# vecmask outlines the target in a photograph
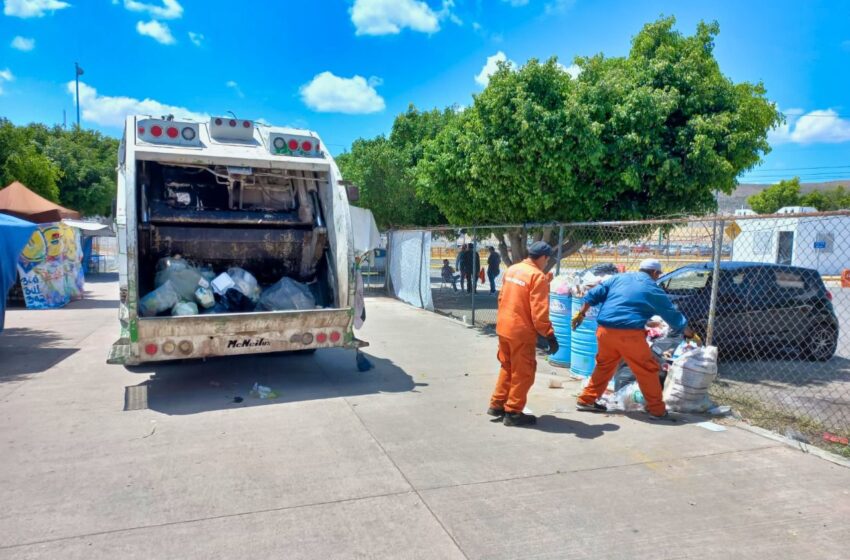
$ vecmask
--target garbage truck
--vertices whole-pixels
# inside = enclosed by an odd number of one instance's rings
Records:
[[[356,198],[356,188],[343,180],[338,168],[319,136],[313,131],[278,127],[233,117],[213,117],[206,121],[137,115],[127,117],[119,150],[115,217],[119,248],[120,337],[113,345],[107,362],[132,366],[150,362],[276,352],[308,351],[336,347],[355,349],[367,345],[353,336],[355,314],[357,268],[349,201]],[[230,296],[243,296],[232,292],[212,292],[216,285],[226,290],[237,273],[257,286],[253,298],[276,286],[295,287],[310,300],[310,305],[287,308],[285,304],[227,306]],[[203,273],[198,286],[207,296],[207,308],[182,296],[179,303],[165,297],[160,274],[176,261]],[[176,308],[151,307],[152,302]]]

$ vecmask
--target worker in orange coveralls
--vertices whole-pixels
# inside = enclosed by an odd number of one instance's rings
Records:
[[[640,263],[639,272],[614,275],[589,291],[583,299],[583,306],[572,319],[573,331],[581,324],[590,306],[600,306],[597,318],[597,334],[598,348],[595,367],[588,384],[577,400],[578,411],[604,412],[608,409],[598,401],[618,368],[620,361],[624,360],[635,375],[639,387],[646,401],[646,408],[650,418],[657,419],[669,418],[662,397],[662,388],[659,379],[660,366],[654,358],[646,341],[645,324],[654,315],[660,315],[674,331],[683,331],[686,338],[698,338],[687,324],[687,320],[674,306],[668,296],[656,283],[662,272],[661,263],[655,259],[647,259]]]
[[[499,339],[498,359],[501,364],[498,380],[491,398],[488,414],[502,419],[505,426],[525,426],[536,424],[536,416],[523,413],[527,399],[527,394],[534,382],[536,370],[536,344],[538,334],[548,339],[550,353],[557,352],[558,346],[549,317],[549,293],[550,275],[542,272],[552,252],[552,248],[545,242],[536,242],[529,247],[528,258],[512,266],[505,272],[502,289],[499,296],[496,331]]]

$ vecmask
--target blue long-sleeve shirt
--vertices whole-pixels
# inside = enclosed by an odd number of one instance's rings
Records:
[[[611,328],[624,329],[643,329],[647,321],[654,315],[659,315],[675,330],[682,330],[687,324],[687,320],[673,305],[667,294],[644,272],[616,274],[590,290],[582,301],[592,306],[600,306],[597,319],[599,325]]]

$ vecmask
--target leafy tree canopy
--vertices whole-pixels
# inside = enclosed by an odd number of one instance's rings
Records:
[[[17,180],[45,198],[81,212],[85,215],[108,215],[116,192],[116,157],[119,141],[95,131],[74,129],[66,130],[59,127],[50,128],[36,124],[16,126],[6,119],[0,119],[0,188]]]
[[[757,194],[749,197],[748,202],[752,209],[760,214],[772,214],[785,206],[802,206],[813,207],[820,211],[830,211],[850,208],[850,193],[841,185],[825,190],[817,190],[801,196],[799,178],[795,177],[789,180],[783,180],[766,188]]]

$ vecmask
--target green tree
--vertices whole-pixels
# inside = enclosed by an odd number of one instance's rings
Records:
[[[804,195],[801,200],[801,204],[804,206],[816,207],[819,211],[830,211],[846,209],[850,208],[850,194],[843,185],[839,185],[831,189],[823,190],[817,190]]]
[[[382,136],[369,140],[359,139],[352,144],[351,151],[338,156],[337,162],[345,178],[359,186],[361,191],[360,205],[371,210],[380,228],[386,228],[435,225],[445,223],[445,218],[434,205],[417,196],[415,168],[423,153],[423,145],[435,136],[456,115],[453,109],[425,111],[418,111],[412,104],[407,111],[396,118],[389,138]]]
[[[772,214],[781,208],[788,206],[797,206],[801,205],[800,185],[799,177],[788,180],[783,180],[776,184],[769,186],[757,194],[753,195],[748,198],[748,203],[754,211],[760,214]]]
[[[61,176],[61,170],[56,164],[42,153],[39,141],[46,139],[46,130],[43,126],[33,125],[26,127],[17,127],[5,119],[0,119],[0,189],[15,181],[19,181],[38,194],[54,202],[59,202],[59,191],[57,183]]]
[[[453,224],[516,223],[633,219],[707,212],[715,207],[714,191],[733,192],[737,176],[756,165],[769,150],[766,133],[782,119],[775,106],[766,99],[762,84],[734,83],[722,74],[713,53],[718,24],[700,24],[692,37],[673,31],[674,18],[665,18],[646,26],[633,40],[629,56],[609,58],[600,55],[575,60],[583,72],[574,80],[553,59],[543,64],[533,59],[517,70],[502,64],[483,92],[475,97],[473,105],[447,124],[427,148],[417,168],[419,195],[435,204]],[[508,235],[512,251],[506,256],[504,238],[500,246],[509,263],[525,256],[525,230],[519,227]],[[576,249],[586,240],[574,236],[565,242],[566,253]],[[537,235],[552,243],[556,231],[544,228]]]
[[[86,215],[109,215],[116,193],[116,172],[118,139],[107,137],[96,131],[81,130],[64,131],[56,128],[44,147],[44,153],[64,171],[58,183],[61,203]]]

